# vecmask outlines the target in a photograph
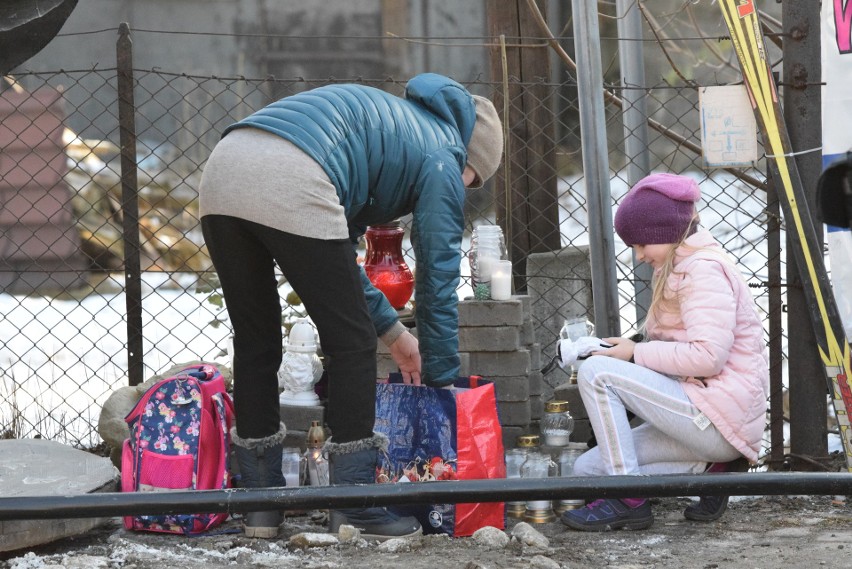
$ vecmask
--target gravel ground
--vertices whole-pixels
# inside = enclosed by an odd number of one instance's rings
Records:
[[[717,522],[701,523],[686,521],[681,514],[689,499],[665,498],[652,500],[656,521],[651,529],[633,532],[585,533],[568,530],[559,523],[527,525],[511,519],[505,531],[456,539],[436,535],[409,540],[392,540],[380,545],[357,539],[345,543],[319,544],[324,527],[322,512],[289,516],[275,540],[247,539],[237,532],[191,538],[125,531],[117,519],[85,535],[59,541],[31,551],[8,554],[0,561],[0,569],[64,569],[102,568],[155,569],[174,566],[183,569],[230,567],[295,567],[311,569],[400,567],[406,569],[489,569],[533,567],[543,569],[600,567],[636,568],[641,567],[668,568],[847,568],[852,550],[852,506],[828,496],[733,498],[727,513]],[[238,532],[239,520],[230,520],[222,530]],[[296,545],[306,540],[316,543],[312,546]]]

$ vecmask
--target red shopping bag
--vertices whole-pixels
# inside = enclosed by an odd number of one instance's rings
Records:
[[[389,448],[377,475],[377,482],[411,482],[505,478],[505,465],[502,431],[498,416],[494,384],[474,375],[455,381],[454,389],[445,389],[404,385],[399,374],[392,374],[388,384],[377,384],[375,430],[388,436]],[[399,509],[418,518],[426,533],[443,533],[457,537],[468,536],[485,525],[505,529],[505,509],[503,503],[419,504]]]

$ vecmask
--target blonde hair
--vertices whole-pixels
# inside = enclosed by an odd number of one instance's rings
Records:
[[[686,230],[677,242],[673,243],[664,260],[660,269],[654,273],[652,281],[652,298],[648,310],[648,315],[652,315],[659,321],[658,315],[665,312],[670,313],[678,312],[680,305],[680,297],[667,289],[667,283],[670,276],[675,273],[674,264],[676,253],[681,247],[687,247],[684,242],[694,233],[693,228],[699,223],[699,216],[697,210],[693,209],[693,215]],[[648,318],[647,316],[641,327],[641,332],[647,336],[647,328]],[[705,248],[694,247],[688,247],[692,253]]]

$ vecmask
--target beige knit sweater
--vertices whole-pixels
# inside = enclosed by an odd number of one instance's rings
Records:
[[[213,214],[227,215],[244,219],[296,235],[320,239],[348,239],[347,223],[334,186],[319,164],[294,144],[276,135],[254,128],[241,128],[233,131],[220,140],[209,157],[203,171],[199,193],[201,217]]]

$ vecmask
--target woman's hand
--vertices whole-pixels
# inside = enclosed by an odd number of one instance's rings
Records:
[[[592,355],[601,355],[611,357],[625,361],[630,361],[633,359],[636,343],[629,339],[618,337],[602,338],[602,340],[608,344],[612,344],[613,347],[592,352]]]
[[[419,350],[419,342],[410,332],[406,330],[389,346],[390,354],[398,366],[402,375],[404,384],[412,384],[416,386],[421,386],[421,358]]]

